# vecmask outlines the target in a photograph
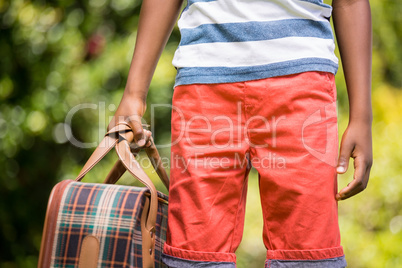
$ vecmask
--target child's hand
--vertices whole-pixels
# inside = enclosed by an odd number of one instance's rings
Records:
[[[119,122],[125,121],[129,124],[133,131],[134,135],[134,141],[137,147],[147,147],[151,145],[150,141],[149,141],[152,134],[149,130],[144,129],[141,120],[146,108],[146,104],[144,101],[131,97],[129,93],[125,92],[119,105],[116,111],[114,116],[109,124],[107,129],[109,130],[115,126]]]
[[[351,182],[336,195],[336,200],[343,200],[357,194],[365,189],[368,183],[370,171],[372,164],[372,146],[371,123],[350,123],[344,133],[342,139],[341,143],[339,161],[338,159],[337,173],[342,174],[347,171],[350,157],[354,158],[354,166],[355,170],[352,182]]]

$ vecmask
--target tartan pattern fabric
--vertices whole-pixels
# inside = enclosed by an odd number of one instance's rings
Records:
[[[149,190],[145,188],[127,186],[76,182],[72,181],[65,189],[60,204],[56,227],[52,253],[51,267],[77,267],[83,239],[88,235],[94,235],[99,239],[100,247],[98,262],[98,267],[122,267],[127,268],[142,267],[142,254],[141,215]],[[166,267],[161,260],[163,245],[166,239],[167,217],[167,202],[159,202],[156,226],[155,267]],[[167,197],[159,192],[158,197],[167,201]]]

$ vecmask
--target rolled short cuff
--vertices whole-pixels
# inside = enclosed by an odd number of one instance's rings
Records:
[[[165,254],[162,254],[162,261],[170,268],[236,268],[236,264],[235,263],[227,262],[217,262],[197,261],[187,260],[170,256]]]
[[[338,247],[321,249],[303,250],[267,250],[267,260],[319,260],[335,258],[344,256],[342,245]]]
[[[320,260],[298,260],[294,261],[284,260],[266,260],[265,264],[265,268],[323,268],[321,267],[330,268],[343,268],[347,267],[347,263],[344,256],[340,257]]]
[[[196,251],[181,249],[170,246],[165,243],[163,251],[164,255],[172,257],[191,261],[206,262],[223,262],[236,264],[236,256],[234,253],[214,252],[204,252]]]

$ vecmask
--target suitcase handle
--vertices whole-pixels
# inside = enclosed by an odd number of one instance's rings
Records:
[[[151,194],[149,216],[145,225],[151,238],[152,238],[155,231],[156,217],[157,217],[158,201],[157,190],[149,177],[143,170],[135,159],[129,145],[134,139],[134,135],[131,128],[127,122],[119,122],[117,125],[107,132],[102,140],[90,157],[75,180],[80,181],[114,146],[118,155],[119,159],[112,170],[108,175],[107,179],[113,179],[113,175],[124,174],[123,167],[148,188]],[[156,169],[158,175],[168,189],[169,179],[164,169],[158,152],[151,137],[151,146],[145,149],[152,163]]]
[[[144,148],[145,151],[151,163],[158,175],[167,190],[169,190],[169,178],[166,171],[163,167],[161,159],[158,151],[155,146],[151,136],[150,140],[152,145]],[[119,158],[107,176],[104,181],[105,184],[115,184],[121,177],[125,172],[126,168]],[[132,148],[131,151],[135,157],[141,149],[140,146],[136,148]]]

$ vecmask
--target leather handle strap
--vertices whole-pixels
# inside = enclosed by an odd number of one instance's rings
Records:
[[[116,176],[124,174],[122,167],[129,171],[129,172],[149,189],[151,195],[150,200],[150,205],[149,216],[146,223],[146,228],[149,232],[151,236],[155,229],[158,205],[158,198],[155,186],[136,160],[131,152],[129,144],[134,140],[134,135],[128,123],[124,122],[120,122],[120,123],[107,132],[105,136],[93,153],[75,180],[80,181],[114,146],[119,157],[119,161],[115,164],[116,170],[112,169],[112,175]],[[151,156],[160,162],[157,166],[158,170],[162,168],[160,159],[155,154],[156,147],[149,151],[152,152]],[[161,178],[164,183],[164,179]]]
[[[158,151],[155,146],[151,136],[151,146],[144,148],[145,151],[154,168],[165,187],[169,190],[169,178],[167,174],[165,169],[164,169],[162,161]],[[124,165],[122,164],[120,160],[117,160],[111,171],[109,173],[103,183],[112,184],[117,182],[121,176],[125,173],[126,169]],[[140,150],[140,148],[136,148],[131,150],[135,157]]]
[[[108,184],[115,184],[121,177],[125,173],[126,169],[120,159],[118,159],[113,167],[108,174],[103,183]]]
[[[113,167],[108,174],[103,183],[108,184],[115,184],[123,175],[126,171],[126,169],[120,159],[118,159]],[[140,148],[135,148],[137,149],[131,150],[135,157],[136,156],[140,150]]]
[[[114,127],[109,131],[107,132],[105,136],[92,154],[84,166],[75,180],[77,181],[81,181],[84,176],[116,145],[118,140],[117,138],[118,132],[122,131],[126,131],[127,128],[122,124],[118,124],[118,125]]]
[[[169,189],[169,178],[163,165],[161,158],[157,149],[153,141],[152,136],[151,139],[151,146],[144,149],[149,158],[153,166],[159,177],[162,181],[168,191]]]
[[[150,232],[154,232],[155,228],[157,214],[158,204],[158,199],[157,192],[155,186],[136,160],[131,152],[129,144],[133,141],[134,137],[133,132],[126,132],[119,135],[119,141],[116,146],[116,151],[121,161],[124,166],[129,172],[149,189],[150,193],[150,206],[149,213],[146,225],[146,229]]]

